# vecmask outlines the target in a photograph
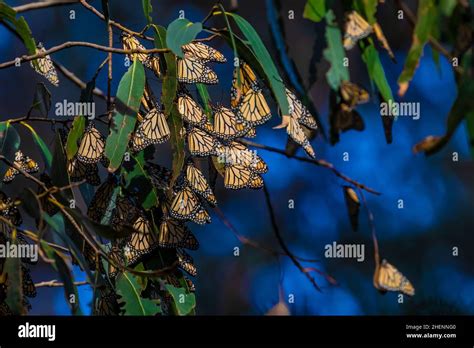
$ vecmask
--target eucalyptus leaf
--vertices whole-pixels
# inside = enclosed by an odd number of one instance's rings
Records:
[[[169,24],[166,31],[166,46],[177,56],[183,58],[184,54],[182,50],[182,46],[187,44],[194,40],[198,34],[202,31],[202,23],[199,22],[193,23],[188,20],[184,18],[178,18]]]

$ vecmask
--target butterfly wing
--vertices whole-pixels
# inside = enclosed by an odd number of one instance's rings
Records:
[[[183,58],[177,58],[177,73],[179,82],[188,83],[218,84],[218,79],[216,73],[208,67],[201,61],[193,57],[186,56]]]
[[[215,154],[217,148],[219,144],[213,136],[198,128],[192,128],[187,135],[187,140],[189,149],[192,155],[201,156],[207,156]]]
[[[76,155],[79,160],[85,163],[95,163],[99,162],[102,158],[104,153],[105,144],[104,140],[102,136],[96,128],[91,123],[87,129],[81,141],[77,155]]]
[[[182,47],[183,52],[193,56],[197,58],[203,62],[207,62],[211,61],[215,62],[224,63],[227,61],[223,54],[215,49],[201,42],[192,42],[188,44],[183,46]]]
[[[178,110],[184,121],[192,125],[198,126],[202,126],[208,120],[202,109],[192,98],[189,94],[185,93],[178,93]]]
[[[393,291],[405,293],[406,295],[413,296],[415,293],[415,289],[407,278],[397,269],[392,265],[385,260],[382,260],[381,264],[377,268],[374,277],[374,284],[376,288],[383,292],[386,291]]]
[[[191,163],[188,163],[186,167],[186,181],[192,189],[195,192],[200,195],[213,205],[217,205],[217,200],[210,187],[202,172]]]

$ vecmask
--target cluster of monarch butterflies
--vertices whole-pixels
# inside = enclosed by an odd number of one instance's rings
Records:
[[[0,191],[0,245],[5,245],[14,241],[19,245],[25,245],[29,243],[14,229],[22,224],[22,218],[20,212],[11,198],[7,196],[4,192]],[[36,297],[36,289],[30,274],[30,271],[27,264],[34,264],[30,259],[25,258],[21,260],[20,270],[21,274],[22,300],[22,306],[28,310],[32,308],[28,300],[28,298]],[[9,276],[4,266],[5,266],[6,259],[2,257],[0,260],[0,316],[7,315],[14,315],[6,301],[9,284]]]

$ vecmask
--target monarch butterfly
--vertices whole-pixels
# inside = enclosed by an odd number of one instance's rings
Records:
[[[207,120],[207,118],[201,107],[194,101],[190,95],[183,90],[178,92],[178,110],[184,121],[192,125],[201,126],[205,124]]]
[[[210,223],[210,217],[205,209],[202,208],[201,203],[199,199],[194,193],[189,186],[183,185],[178,191],[171,204],[170,211],[170,215],[176,219],[185,220],[190,220],[198,224]]]
[[[287,116],[288,118],[287,133],[291,138],[294,141],[301,146],[302,146],[305,151],[310,157],[315,158],[315,153],[309,141],[304,132],[302,127],[295,118],[291,116]]]
[[[105,145],[105,141],[100,133],[91,122],[88,126],[82,139],[77,153],[77,159],[85,163],[93,164],[99,162],[103,157]]]
[[[361,131],[365,129],[365,125],[363,120],[359,113],[354,109],[352,109],[344,103],[339,103],[341,104],[336,105],[334,110],[330,113],[330,139],[331,143],[334,144],[339,141],[339,134],[346,131],[351,129]]]
[[[170,138],[170,131],[166,119],[165,115],[160,111],[154,108],[147,114],[141,123],[140,123],[136,132],[133,137],[141,140],[132,140],[133,150],[137,152],[143,149],[149,145],[154,144],[162,143],[166,141]]]
[[[43,56],[45,57],[35,59],[37,64],[34,64],[32,60],[30,63],[33,69],[38,73],[43,76],[52,84],[57,87],[59,85],[59,81],[58,77],[57,72],[51,59],[49,55]],[[46,52],[45,48],[43,47],[42,43],[39,43],[36,52],[37,54]]]
[[[116,182],[114,177],[109,176],[108,180],[107,180],[99,187],[94,195],[88,208],[87,214],[90,219],[98,223],[100,223],[109,208],[109,204],[114,197],[114,191],[116,186]]]
[[[345,26],[345,31],[343,43],[345,49],[349,50],[353,48],[357,41],[366,37],[370,34],[373,30],[367,21],[355,11],[348,14],[347,20]]]
[[[198,59],[204,63],[211,61],[215,62],[224,63],[227,61],[223,54],[211,47],[207,45],[200,42],[192,42],[183,46],[182,45],[182,49],[185,54],[193,56]]]
[[[369,93],[365,90],[355,84],[348,81],[343,81],[340,88],[340,92],[342,99],[347,106],[352,109],[354,107],[359,104],[367,103],[369,99]]]
[[[85,179],[90,185],[97,186],[101,184],[100,178],[98,172],[98,168],[97,164],[93,164],[85,163],[80,161],[75,157],[68,161],[67,171],[69,175],[72,182],[76,182]]]
[[[120,314],[121,310],[117,300],[117,296],[110,286],[106,284],[105,288],[98,288],[98,293],[97,300],[95,306],[94,315],[103,316],[114,316]]]
[[[187,133],[187,141],[189,149],[191,154],[197,156],[205,156],[212,155],[216,154],[216,150],[220,144],[218,140],[213,137],[213,136],[198,128],[191,128]]]
[[[194,266],[194,261],[190,255],[186,253],[183,249],[182,249],[177,248],[176,251],[179,264],[179,267],[185,271],[187,273],[192,276],[196,276],[197,274],[197,269],[195,265]]]
[[[271,118],[271,114],[270,109],[261,90],[258,86],[254,86],[246,92],[243,96],[238,108],[238,115],[245,121],[252,126],[260,125],[266,122]]]
[[[375,270],[373,282],[376,289],[383,293],[389,291],[394,291],[401,292],[412,297],[415,293],[415,289],[407,278],[399,271],[392,265],[383,259],[381,263],[377,265]]]
[[[257,77],[249,65],[240,59],[239,66],[234,69],[233,73],[233,77],[231,91],[231,107],[236,108],[239,106],[242,96],[246,94],[253,86],[258,86]],[[240,81],[240,87],[239,84],[239,79]]]
[[[212,107],[214,115],[213,134],[222,139],[229,140],[244,135],[249,128],[246,122],[239,121],[231,110],[221,105]]]
[[[37,294],[36,289],[29,270],[28,268],[22,265],[21,264],[22,284],[23,294],[28,297],[33,298],[31,297],[36,297]]]
[[[39,171],[39,167],[37,163],[29,157],[24,155],[19,149],[15,154],[14,163],[15,167],[19,167],[23,170],[28,173],[34,173]],[[6,172],[3,179],[3,183],[8,183],[12,181],[19,173],[18,169],[14,167],[9,167]]]
[[[233,141],[226,146],[219,147],[217,152],[219,157],[219,161],[227,165],[234,165],[239,164],[249,168],[253,171],[260,174],[268,172],[268,167],[266,163],[256,154],[256,151],[252,151],[242,144],[236,141]]]
[[[114,244],[116,245],[112,245],[110,252],[108,254],[109,258],[117,264],[124,264],[124,257],[118,245]],[[117,276],[120,271],[120,269],[115,266],[112,262],[109,262],[108,273],[108,275],[109,279],[113,279]]]
[[[127,56],[132,61],[136,58],[146,67],[150,69],[154,72],[157,77],[160,77],[160,71],[159,58],[152,54],[138,53],[133,53]],[[147,50],[135,37],[130,34],[123,32],[122,35],[122,40],[123,46],[125,50],[132,50],[136,49],[143,50]]]
[[[299,123],[304,125],[309,128],[316,130],[318,126],[315,120],[311,114],[307,109],[302,103],[290,90],[286,88],[286,93],[289,106],[289,111],[290,115],[294,117]]]
[[[146,171],[149,173],[151,181],[154,187],[160,190],[166,190],[169,188],[169,184],[172,174],[170,170],[164,167],[157,164],[151,162],[147,162],[145,166]]]
[[[116,200],[116,205],[113,211],[112,223],[111,223],[113,227],[119,228],[123,225],[131,225],[136,219],[139,214],[138,208],[133,204],[132,200],[128,197],[117,197]]]
[[[160,229],[158,238],[158,242],[160,247],[171,248],[177,248],[177,247],[189,249],[194,250],[198,249],[199,245],[198,241],[186,225],[182,222],[177,220],[170,217],[166,214],[163,218],[160,225]]]
[[[142,257],[147,255],[151,252],[158,247],[158,245],[155,240],[155,239],[150,222],[143,216],[139,216],[133,225],[133,227],[136,232],[134,232],[128,237],[124,246],[124,256],[127,261],[127,265],[133,265],[137,263]]]
[[[188,83],[218,84],[218,79],[217,74],[198,59],[190,56],[186,56],[183,58],[177,58],[177,73],[179,82]]]
[[[213,205],[217,205],[217,200],[205,178],[201,171],[192,164],[192,162],[188,162],[186,169],[186,182],[191,188],[195,192],[200,195]]]
[[[18,209],[11,198],[7,196],[4,192],[0,191],[0,216],[2,216],[14,225],[19,227],[22,223],[22,217]],[[4,232],[11,229],[5,221],[0,221],[7,226],[5,226],[0,228],[0,231]]]
[[[242,165],[230,165],[225,167],[224,178],[224,186],[231,189],[254,188],[259,188],[263,186],[263,179],[256,173],[247,167]]]

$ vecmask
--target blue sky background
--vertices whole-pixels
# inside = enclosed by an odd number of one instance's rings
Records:
[[[329,161],[345,174],[381,192],[381,197],[365,193],[370,208],[373,212],[382,255],[407,276],[416,288],[416,296],[398,305],[396,294],[380,295],[372,286],[373,252],[365,209],[361,209],[359,232],[351,231],[342,192],[343,182],[326,169],[258,149],[271,170],[263,177],[271,195],[280,229],[293,252],[304,257],[321,259],[321,263],[304,265],[326,271],[338,280],[339,286],[331,286],[320,276],[313,274],[323,289],[319,293],[286,257],[280,259],[284,293],[294,295],[295,303],[289,306],[293,315],[371,315],[376,314],[455,313],[474,314],[473,225],[473,199],[472,166],[464,126],[460,127],[444,150],[432,157],[412,154],[411,147],[426,136],[443,134],[447,115],[456,95],[456,86],[449,63],[441,57],[439,69],[433,62],[430,49],[426,48],[419,67],[403,101],[420,102],[421,116],[419,120],[402,117],[393,125],[393,144],[386,145],[376,97],[358,109],[366,124],[365,132],[344,132],[338,145],[332,146],[317,138],[312,143],[318,157]],[[211,214],[214,223],[205,227],[191,226],[202,247],[192,254],[199,269],[196,283],[199,314],[263,314],[277,302],[280,271],[277,261],[264,252],[241,245],[215,214]],[[90,41],[106,45],[105,25],[80,6],[74,6],[76,17],[75,21],[68,20],[68,8],[62,7],[25,14],[36,38],[48,47],[67,41]],[[216,190],[219,206],[240,233],[270,247],[277,248],[262,191],[229,191],[219,182]],[[26,64],[16,71],[12,68],[0,71],[0,79],[7,88],[0,88],[0,119],[20,116],[32,98],[35,82],[42,81]],[[106,53],[83,48],[74,48],[57,53],[54,57],[83,79],[89,80]],[[189,1],[153,1],[155,17],[165,26],[176,17],[179,9],[184,9],[189,20],[198,21],[206,15],[211,5],[210,0],[194,5]],[[307,79],[307,67],[315,38],[311,23],[300,18],[288,31],[302,34],[288,43],[303,76]],[[33,314],[69,314],[62,290],[41,288],[33,302]],[[324,259],[324,246],[333,242],[365,243],[366,259],[362,264],[354,260]],[[132,6],[127,1],[113,1],[111,17],[138,31],[145,25],[140,5]],[[276,115],[267,125],[258,128],[257,142],[283,149],[287,141],[284,131],[270,129],[279,123]],[[232,65],[214,65],[221,82],[219,86],[210,88],[213,100],[228,103]],[[396,81],[402,69],[407,47],[394,45],[398,64],[393,64],[383,52],[381,58],[394,93],[397,89]],[[318,84],[311,90],[327,130],[327,87],[324,81],[324,62],[318,65]],[[25,52],[20,43],[0,25],[0,50],[3,62]],[[241,1],[240,14],[255,25],[268,47],[272,48],[265,21],[258,15],[260,3],[253,12],[248,1]],[[78,98],[81,91],[60,76],[65,88],[52,89],[54,101]],[[351,70],[353,79],[371,91],[363,65],[355,65]],[[125,70],[122,58],[115,55],[113,92]],[[87,287],[80,287],[80,300],[85,314],[93,292]],[[33,274],[36,281],[56,278],[50,269],[39,266],[42,272]],[[233,52],[221,42],[216,41],[211,44],[222,51],[230,61]],[[106,90],[106,73],[100,73],[97,86]],[[300,14],[304,1],[295,1],[295,12]],[[459,162],[451,162],[452,151],[459,152]],[[451,256],[454,245],[460,248],[459,257]],[[294,199],[296,209],[288,209],[288,199]],[[404,209],[397,209],[397,199],[404,199]],[[343,152],[349,152],[350,162],[342,161]],[[83,273],[74,269],[77,280],[84,279]],[[240,246],[240,256],[235,257],[232,250]],[[167,146],[157,147],[159,153],[167,151]],[[387,29],[394,37],[398,29]],[[24,1],[7,1],[14,6]],[[47,134],[48,126],[39,129]],[[119,46],[117,34],[114,42]]]

